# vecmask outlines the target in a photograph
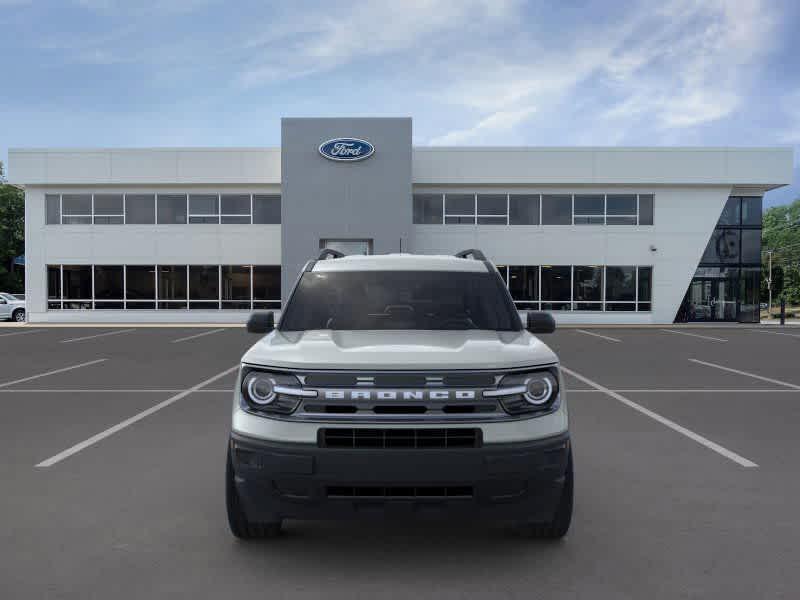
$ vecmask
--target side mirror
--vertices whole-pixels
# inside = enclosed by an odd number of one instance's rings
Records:
[[[274,313],[271,311],[264,311],[260,312],[253,312],[248,319],[246,327],[248,332],[251,333],[263,334],[271,332],[274,328],[275,324]]]
[[[530,333],[539,334],[553,333],[557,327],[554,319],[550,313],[546,312],[528,311],[527,314],[527,319],[526,328]]]

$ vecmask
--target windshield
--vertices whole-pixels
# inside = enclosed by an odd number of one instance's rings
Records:
[[[347,330],[462,330],[475,329],[501,331],[519,331],[522,325],[507,291],[496,273],[424,271],[336,271],[316,273],[305,272],[292,296],[280,323],[280,330],[297,331],[320,329]]]

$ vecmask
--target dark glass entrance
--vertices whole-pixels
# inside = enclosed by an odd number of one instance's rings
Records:
[[[690,285],[682,308],[685,312],[681,320],[688,321],[737,321],[738,277],[738,269],[718,268],[702,268],[697,270],[703,275],[694,277]]]
[[[723,322],[728,321],[759,322],[760,251],[761,239],[761,197],[730,197],[715,228],[676,316],[675,322]]]

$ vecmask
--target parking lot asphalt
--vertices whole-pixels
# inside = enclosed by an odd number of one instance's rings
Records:
[[[559,542],[529,541],[496,526],[478,523],[436,524],[288,522],[280,539],[254,543],[238,542],[227,531],[223,490],[224,461],[235,369],[242,352],[258,339],[239,328],[28,327],[24,335],[0,337],[0,555],[0,598],[161,598],[165,597],[392,598],[795,598],[800,587],[800,520],[797,516],[800,406],[799,332],[792,335],[749,328],[566,328],[541,338],[559,354],[565,373],[575,455],[576,495],[573,525],[567,537]]]

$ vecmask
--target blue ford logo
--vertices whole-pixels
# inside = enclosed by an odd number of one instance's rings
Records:
[[[363,160],[369,157],[374,153],[375,149],[373,145],[365,140],[354,138],[335,138],[322,143],[319,147],[319,151],[322,156],[328,159],[338,161],[356,161]]]

